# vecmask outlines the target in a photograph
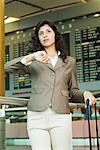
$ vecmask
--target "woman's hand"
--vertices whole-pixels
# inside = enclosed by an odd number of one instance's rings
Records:
[[[37,52],[36,52],[32,54],[33,56],[31,57],[33,57],[38,61],[42,62],[43,63],[50,63],[50,58],[46,52],[44,51],[39,51]]]
[[[86,104],[86,100],[89,99],[89,103],[90,105],[94,105],[96,102],[96,100],[92,93],[88,91],[85,91],[84,94],[84,99]]]

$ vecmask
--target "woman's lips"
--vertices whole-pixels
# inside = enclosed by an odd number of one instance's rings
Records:
[[[48,42],[50,40],[48,39],[44,39],[44,42]]]

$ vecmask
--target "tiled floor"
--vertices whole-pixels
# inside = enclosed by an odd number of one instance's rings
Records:
[[[74,147],[74,149],[72,150],[90,150],[90,148],[88,147]],[[92,147],[92,150],[97,150],[97,147]]]
[[[6,150],[30,150],[32,149],[28,146],[8,146],[7,145]],[[90,148],[88,147],[74,147],[73,150],[90,150]],[[95,148],[92,148],[92,150],[97,150],[97,147],[93,147]]]

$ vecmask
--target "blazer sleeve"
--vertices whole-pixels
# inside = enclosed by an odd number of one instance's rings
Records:
[[[78,86],[77,77],[76,64],[76,62],[74,58],[72,64],[71,78],[69,82],[69,87],[71,99],[71,102],[80,103],[80,102],[84,102],[84,99],[83,92],[79,90]]]
[[[21,61],[24,56],[21,57],[13,59],[10,61],[7,62],[7,64],[6,62],[4,66],[5,72],[13,73],[24,74],[29,74],[30,70],[29,72],[29,67],[24,65],[24,64],[21,63]]]

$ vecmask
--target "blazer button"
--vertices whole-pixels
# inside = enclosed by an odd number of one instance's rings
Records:
[[[51,86],[51,89],[53,89],[53,86]]]
[[[55,74],[53,71],[52,75],[54,76]]]

